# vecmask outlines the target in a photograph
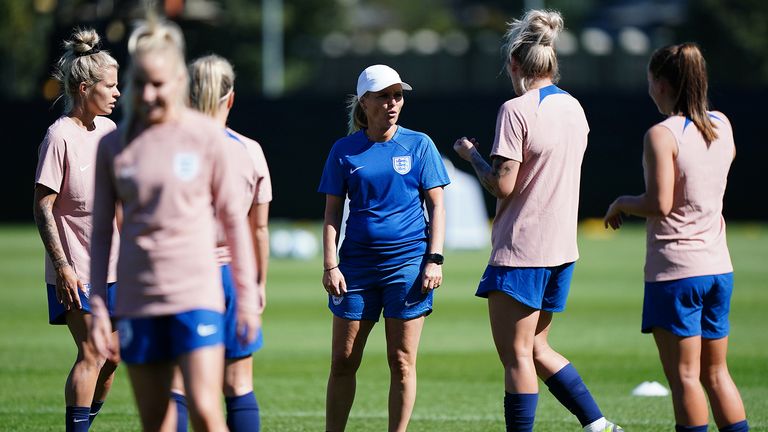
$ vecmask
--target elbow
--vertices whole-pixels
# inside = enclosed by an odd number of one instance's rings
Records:
[[[658,200],[652,204],[652,212],[654,216],[661,217],[667,217],[671,213],[672,209],[672,204],[671,200]]]

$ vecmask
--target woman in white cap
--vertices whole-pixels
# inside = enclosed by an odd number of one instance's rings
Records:
[[[355,395],[356,379],[367,337],[383,311],[391,379],[389,397],[389,431],[405,431],[412,413],[416,392],[416,360],[419,341],[425,317],[432,311],[433,290],[441,285],[445,220],[442,188],[450,182],[441,158],[432,140],[425,134],[407,129],[396,124],[404,103],[403,90],[411,90],[394,69],[384,65],[372,65],[359,75],[356,95],[350,96],[349,135],[337,141],[332,148],[326,162],[319,188],[326,196],[323,231],[324,267],[322,282],[329,296],[328,305],[333,314],[332,360],[326,399],[326,431],[344,431]],[[345,197],[349,199],[349,211],[343,244],[338,248]],[[423,209],[426,202],[428,220]]]

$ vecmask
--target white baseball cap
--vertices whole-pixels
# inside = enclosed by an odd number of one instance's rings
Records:
[[[401,84],[404,90],[412,90],[411,86],[403,81],[395,70],[388,66],[380,64],[370,66],[363,70],[358,79],[357,86],[357,97],[360,98],[368,91],[376,92],[395,84]]]

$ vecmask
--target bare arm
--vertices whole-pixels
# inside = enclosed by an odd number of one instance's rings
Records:
[[[53,207],[58,195],[51,189],[38,183],[34,190],[34,203],[33,212],[38,231],[46,251],[53,265],[57,275],[56,290],[57,300],[68,309],[74,306],[78,309],[82,308],[77,290],[84,290],[84,286],[78,279],[67,258],[60,239],[58,229],[53,214]]]
[[[506,199],[513,191],[516,183],[517,175],[519,170],[520,162],[496,156],[492,160],[492,166],[485,161],[477,149],[477,143],[475,139],[469,139],[463,137],[454,142],[454,149],[460,156],[471,164],[475,172],[477,177],[484,188],[495,197],[499,199]]]
[[[444,244],[446,216],[443,197],[444,187],[436,187],[426,191],[425,201],[429,218],[430,227],[427,253],[435,253],[442,254]],[[442,266],[432,262],[427,262],[422,273],[422,292],[426,293],[430,290],[437,288],[442,284]]]
[[[644,157],[643,161],[646,191],[642,195],[631,196],[627,195],[618,197],[610,206],[605,216],[604,221],[605,226],[617,229],[623,224],[622,214],[634,215],[642,217],[659,216],[667,216],[671,211],[673,203],[674,183],[674,162],[677,152],[677,145],[674,137],[668,129],[662,126],[655,126],[646,133],[644,140]]]
[[[346,292],[346,285],[344,277],[338,267],[337,253],[340,234],[340,227],[343,215],[344,197],[327,194],[324,214],[323,231],[323,243],[324,269],[322,281],[323,285],[330,294],[339,296]]]
[[[249,222],[253,239],[254,248],[257,273],[257,288],[259,300],[259,307],[258,312],[262,314],[266,304],[266,282],[268,269],[269,253],[269,234],[268,225],[269,203],[260,203],[252,206],[249,212]]]

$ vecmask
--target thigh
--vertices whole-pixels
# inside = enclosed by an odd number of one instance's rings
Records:
[[[539,321],[540,311],[530,307],[520,302],[503,292],[494,291],[489,293],[488,300],[490,322],[493,337],[498,353],[503,364],[507,365],[513,362],[520,355],[532,355],[535,335]]]
[[[669,379],[677,381],[683,376],[699,376],[702,350],[702,340],[700,336],[682,337],[661,328],[657,327],[653,329],[653,334],[665,373]]]
[[[375,323],[374,321],[366,320],[351,320],[334,316],[333,318],[332,341],[332,359],[354,359],[359,362],[362,356],[367,339]]]
[[[179,367],[182,375],[187,398],[197,407],[218,405],[221,392],[223,387],[224,367],[224,345],[212,345],[199,348],[181,355],[178,360]]]
[[[335,317],[350,320],[363,320],[377,322],[383,308],[383,300],[382,291],[380,287],[381,273],[368,266],[359,266],[354,263],[346,263],[342,262],[339,266],[347,285],[347,292],[341,296],[328,295],[328,306]]]
[[[387,351],[390,357],[397,354],[404,354],[409,357],[409,363],[415,363],[416,356],[425,319],[424,315],[411,319],[385,318],[385,329],[387,345]]]
[[[127,368],[129,377],[134,394],[135,401],[140,415],[143,430],[160,430],[167,411],[170,394],[170,388],[174,365],[170,362],[148,364],[129,364]]]
[[[729,333],[730,328],[729,321],[730,304],[733,290],[733,273],[712,276],[712,285],[708,292],[704,295],[704,307],[701,320],[702,337],[708,339],[720,339],[726,337]]]

